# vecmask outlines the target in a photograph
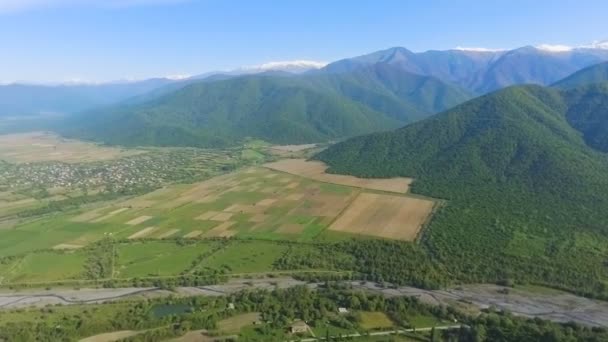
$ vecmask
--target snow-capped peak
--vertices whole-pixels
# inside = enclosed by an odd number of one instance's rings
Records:
[[[319,69],[327,65],[327,62],[323,62],[307,60],[294,60],[292,61],[273,61],[265,63],[258,65],[250,66],[242,68],[243,70],[250,71],[264,72],[265,71],[282,71],[293,72],[297,73],[315,69]]]
[[[497,49],[478,47],[467,47],[457,46],[454,50],[462,51],[479,52],[498,52],[505,51],[505,49]]]
[[[548,44],[542,44],[537,46],[536,45],[536,49],[548,52],[567,52],[573,50],[574,48],[570,46],[557,44],[558,45]]]

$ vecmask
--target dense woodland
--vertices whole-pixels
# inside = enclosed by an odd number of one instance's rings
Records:
[[[581,88],[564,92],[536,86],[510,88],[476,99],[429,119],[392,132],[374,134],[349,140],[331,147],[316,157],[330,165],[330,171],[366,177],[406,176],[416,178],[411,192],[447,200],[445,205],[437,212],[423,237],[424,252],[453,279],[468,282],[490,282],[508,280],[539,283],[567,289],[578,293],[603,297],[608,295],[605,285],[607,252],[604,246],[608,238],[608,196],[608,157],[592,147],[586,136],[596,136],[585,128],[569,124],[576,121],[575,114],[584,121],[589,115],[603,115],[593,109],[608,99],[608,92],[604,86]],[[594,125],[592,129],[602,129],[607,126]]]

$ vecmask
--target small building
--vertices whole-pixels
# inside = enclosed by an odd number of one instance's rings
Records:
[[[290,330],[291,334],[306,333],[309,331],[310,327],[303,321],[296,321],[291,325]]]
[[[349,311],[345,308],[343,307],[339,307],[341,308],[338,308],[338,313],[341,314],[347,314],[348,312]]]

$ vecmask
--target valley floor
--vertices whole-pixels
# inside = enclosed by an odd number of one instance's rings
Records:
[[[511,288],[488,284],[473,284],[439,290],[426,290],[408,286],[394,287],[381,287],[372,282],[360,282],[354,281],[349,283],[353,288],[380,294],[387,297],[405,296],[416,297],[422,302],[433,305],[450,305],[472,314],[477,314],[480,310],[492,307],[510,312],[515,315],[530,318],[540,318],[556,322],[574,322],[589,326],[608,327],[608,302],[585,298],[561,291],[540,287],[531,286]],[[99,303],[127,299],[163,297],[174,295],[183,296],[225,296],[245,290],[271,290],[277,288],[288,288],[300,285],[305,285],[313,289],[322,283],[306,282],[287,277],[279,278],[241,279],[233,279],[224,284],[195,287],[178,287],[173,292],[153,287],[141,288],[83,289],[78,290],[68,289],[5,291],[0,292],[0,309],[4,310],[31,307],[42,307],[57,304],[66,305]]]

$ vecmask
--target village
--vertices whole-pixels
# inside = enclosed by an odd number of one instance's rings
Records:
[[[178,183],[191,183],[233,170],[243,163],[240,149],[218,150],[211,150],[184,148],[175,148],[171,149],[147,149],[142,153],[129,155],[114,159],[86,161],[38,160],[23,162],[0,160],[0,202],[4,211],[11,215],[43,205],[47,202],[54,202],[99,194],[113,194],[119,196],[145,193],[169,184]]]

